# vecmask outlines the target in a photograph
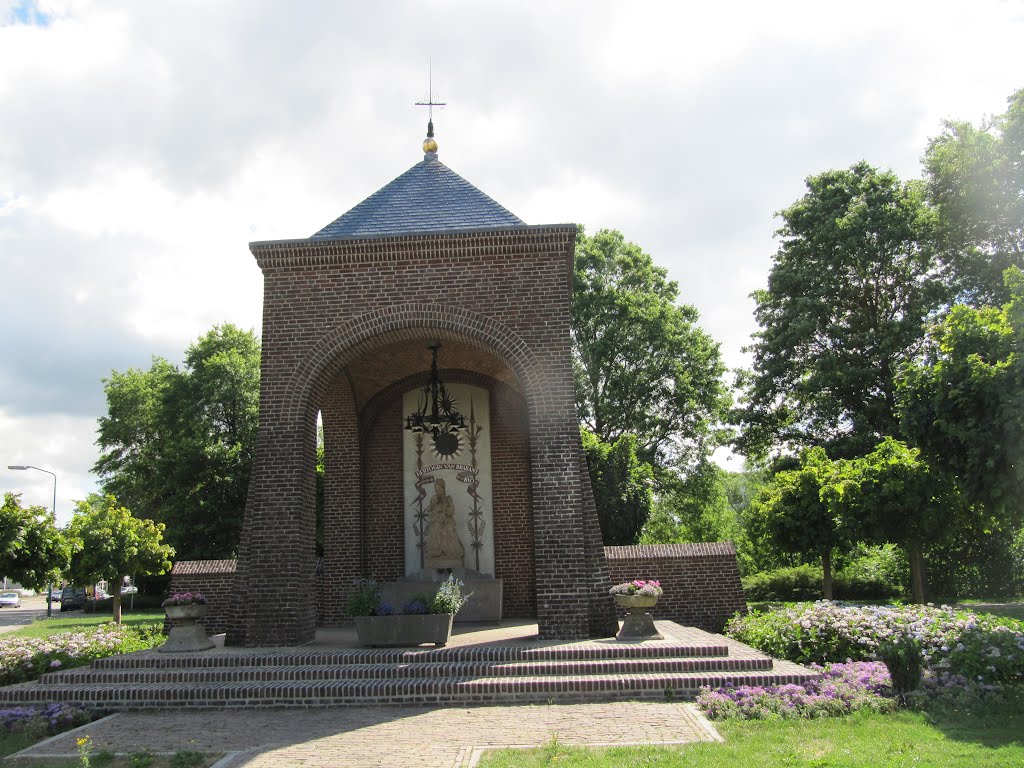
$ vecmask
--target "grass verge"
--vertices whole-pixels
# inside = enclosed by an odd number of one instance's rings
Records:
[[[766,721],[733,721],[716,724],[726,743],[699,743],[676,747],[645,746],[609,748],[568,747],[555,739],[540,748],[528,750],[505,750],[486,753],[479,768],[532,768],[557,764],[566,768],[692,768],[790,768],[804,766],[818,768],[957,768],[964,766],[984,766],[988,768],[1018,768],[1024,764],[1024,709],[1017,707],[1005,712],[970,715],[955,712],[935,713],[903,711],[886,715],[862,713],[846,717],[811,720]]]
[[[56,615],[49,619],[39,619],[20,629],[5,634],[4,637],[17,637],[46,638],[59,634],[84,630],[89,630],[112,621],[112,616],[104,614],[88,614],[80,612],[71,612],[64,615]],[[122,625],[137,627],[149,624],[163,624],[165,615],[163,611],[141,611],[133,613],[123,612],[122,617]]]

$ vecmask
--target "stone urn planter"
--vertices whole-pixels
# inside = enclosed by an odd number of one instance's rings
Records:
[[[207,636],[205,628],[198,620],[207,616],[208,608],[207,604],[192,604],[190,605],[168,606],[164,608],[168,619],[175,623],[169,632],[167,641],[156,650],[160,652],[190,652],[207,650],[215,647],[214,642]]]
[[[615,603],[620,607],[628,610],[616,639],[622,641],[636,641],[664,639],[655,626],[653,618],[647,609],[654,607],[658,600],[658,595],[632,595],[614,594]]]
[[[354,617],[359,644],[370,646],[415,646],[430,642],[439,647],[445,646],[450,638],[454,614],[416,614],[410,615],[359,616]]]

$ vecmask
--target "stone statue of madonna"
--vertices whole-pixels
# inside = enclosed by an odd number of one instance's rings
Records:
[[[429,503],[428,512],[429,525],[424,550],[424,563],[427,568],[436,569],[446,569],[462,567],[465,549],[458,535],[456,522],[454,501],[446,492],[446,485],[444,479],[437,479],[434,484],[435,492]]]

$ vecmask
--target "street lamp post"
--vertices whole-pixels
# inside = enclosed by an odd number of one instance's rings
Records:
[[[33,469],[39,471],[49,474],[53,477],[53,501],[52,512],[55,524],[56,522],[56,486],[57,478],[54,472],[30,465],[8,465],[8,469],[21,471]],[[47,618],[52,618],[52,582],[47,582]]]

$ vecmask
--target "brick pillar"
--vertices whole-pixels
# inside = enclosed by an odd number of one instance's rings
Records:
[[[362,518],[361,469],[358,422],[351,387],[343,377],[338,377],[321,406],[324,435],[324,547],[321,600],[324,626],[336,626],[346,619],[345,606],[353,581],[362,574],[361,553],[364,539]]]
[[[308,408],[301,418],[288,419],[282,411],[265,407],[264,398],[273,396],[271,392],[261,391],[261,424],[248,497],[234,593],[245,614],[230,634],[229,642],[253,646],[300,645],[315,639],[316,601],[309,596],[315,582],[315,412]]]

